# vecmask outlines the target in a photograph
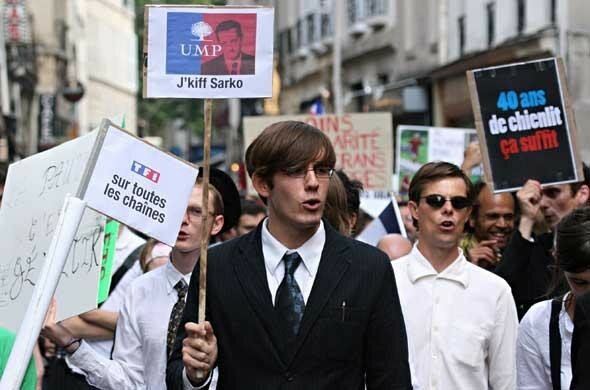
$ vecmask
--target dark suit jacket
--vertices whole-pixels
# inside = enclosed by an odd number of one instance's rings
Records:
[[[208,256],[207,317],[212,324],[218,343],[219,390],[236,389],[312,389],[362,390],[366,381],[368,390],[381,389],[411,389],[405,328],[392,268],[387,256],[373,247],[340,235],[326,224],[326,239],[317,274],[306,306],[299,333],[289,352],[285,352],[282,336],[268,286],[261,242],[261,225],[253,232],[210,249]],[[198,269],[192,275],[187,302],[173,352],[168,362],[167,373],[167,389],[182,389],[182,365],[181,344],[185,336],[184,323],[197,320]],[[343,313],[342,306],[344,300],[347,304]]]
[[[590,359],[590,293],[587,293],[576,300],[576,306],[574,318],[574,329],[572,341],[571,355],[572,371],[573,375],[570,390],[579,390],[590,389],[590,370],[588,370],[588,362]]]
[[[207,62],[202,64],[201,71],[201,75],[230,75],[230,70],[226,66],[225,60],[223,55],[221,55]],[[255,74],[255,57],[244,53],[241,53],[241,64],[240,71],[239,75],[251,75]]]
[[[553,233],[538,235],[533,243],[525,239],[516,228],[509,242],[504,250],[502,260],[494,272],[505,280],[511,288],[517,307],[519,321],[532,305],[543,300],[547,299],[547,292],[551,285],[552,275],[550,267],[554,262],[551,252],[553,245]],[[552,297],[563,295],[566,291],[560,288],[549,296]]]

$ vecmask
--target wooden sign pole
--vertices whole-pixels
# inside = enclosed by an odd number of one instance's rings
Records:
[[[207,276],[207,250],[209,239],[209,231],[207,223],[207,219],[209,212],[208,208],[209,190],[210,159],[211,139],[212,113],[212,99],[204,99],[204,107],[203,164],[202,169],[203,173],[202,184],[202,213],[201,238],[199,268],[200,271],[199,276],[198,320],[199,324],[205,321],[206,296]]]

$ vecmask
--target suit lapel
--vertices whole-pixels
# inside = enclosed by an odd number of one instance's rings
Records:
[[[267,279],[261,240],[261,223],[255,232],[241,242],[239,246],[240,256],[236,256],[232,260],[237,277],[242,288],[253,309],[266,330],[269,338],[274,347],[274,354],[277,360],[284,366],[284,363],[280,356],[281,336],[278,318],[273,305]]]
[[[310,295],[306,305],[299,332],[296,339],[295,346],[287,362],[289,366],[303,344],[307,336],[330,297],[336,287],[350,265],[350,259],[346,254],[350,249],[349,244],[346,239],[335,232],[329,225],[325,223],[326,233],[326,241],[321,256],[320,263]]]

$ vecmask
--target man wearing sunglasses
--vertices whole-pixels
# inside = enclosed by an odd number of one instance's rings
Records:
[[[426,163],[416,174],[410,183],[408,204],[414,223],[418,230],[418,240],[409,254],[392,263],[397,283],[416,375],[416,381],[420,388],[460,389],[514,389],[516,382],[515,355],[516,351],[517,317],[510,290],[506,282],[497,276],[467,261],[458,245],[471,211],[474,196],[471,181],[457,166],[444,162]]]
[[[584,163],[583,168],[583,177],[581,181],[574,183],[542,186],[537,180],[528,180],[517,193],[517,199],[521,215],[519,224],[505,250],[502,262],[498,267],[495,272],[507,281],[511,288],[517,307],[519,318],[523,317],[527,310],[535,303],[545,299],[552,282],[552,273],[551,266],[554,262],[552,254],[553,244],[553,230],[561,220],[575,208],[588,202],[590,198],[590,170]],[[541,234],[535,235],[533,231],[536,219],[539,214],[551,231]],[[558,289],[553,293],[560,296],[563,292]]]

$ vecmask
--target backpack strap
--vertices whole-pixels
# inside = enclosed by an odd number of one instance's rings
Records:
[[[551,314],[549,326],[549,342],[551,378],[552,386],[553,390],[561,390],[561,385],[560,381],[561,373],[561,348],[562,344],[559,326],[559,317],[561,310],[563,297],[552,299],[551,304]]]
[[[110,288],[109,295],[113,292],[116,287],[125,274],[134,264],[139,258],[141,252],[145,244],[142,244],[131,253],[127,257],[123,263],[112,276]]]

